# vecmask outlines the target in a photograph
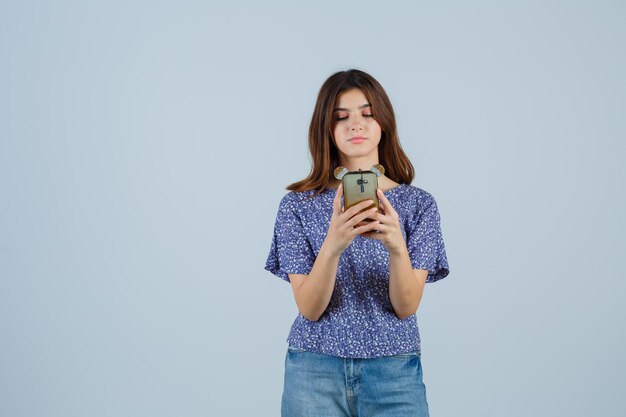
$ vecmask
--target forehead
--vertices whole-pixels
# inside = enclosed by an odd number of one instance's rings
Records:
[[[339,95],[335,103],[335,107],[351,109],[356,109],[366,104],[369,104],[368,100],[362,90],[355,88],[348,90]]]

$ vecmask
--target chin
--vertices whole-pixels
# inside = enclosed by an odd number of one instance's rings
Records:
[[[369,155],[376,151],[377,148],[373,147],[375,148],[362,149],[354,150],[353,149],[352,156],[360,156],[358,157]]]

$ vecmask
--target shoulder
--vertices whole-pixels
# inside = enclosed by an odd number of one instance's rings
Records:
[[[434,203],[435,199],[432,193],[420,187],[416,186],[412,184],[403,184],[399,187],[403,187],[400,192],[403,199],[408,200],[414,203],[418,208],[422,208]]]
[[[309,190],[305,191],[289,191],[283,195],[280,201],[279,208],[282,210],[286,210],[299,211],[314,208],[320,204],[320,201],[323,196],[328,190],[321,194],[315,196],[315,190]]]
[[[429,221],[430,218],[438,217],[438,208],[433,194],[421,187],[410,184],[404,184],[397,194],[394,207],[399,213],[405,217],[410,224],[417,224],[423,221]]]

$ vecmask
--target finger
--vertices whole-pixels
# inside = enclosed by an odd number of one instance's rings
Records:
[[[371,235],[375,235],[379,238],[381,238],[384,236],[381,230],[385,229],[385,225],[383,224],[378,220],[375,220],[370,223],[366,225],[368,226],[372,226],[368,229],[364,229],[367,230],[361,233],[362,234]]]
[[[346,222],[346,226],[353,227],[359,223],[366,218],[375,214],[376,210],[376,208],[372,208],[362,213],[360,213],[354,216]]]
[[[372,220],[379,220],[382,219],[377,216],[383,216],[384,219],[385,215],[380,213],[380,207],[376,208],[377,207],[370,207],[365,210],[355,214],[352,218],[354,218],[358,215],[359,216],[364,213],[368,213],[366,217]],[[386,218],[387,222],[389,222],[389,218]]]
[[[374,223],[372,230],[371,230],[361,233],[361,235],[367,235],[367,237],[371,237],[378,240],[383,240],[386,236],[386,235],[390,230],[389,226],[387,226],[378,222],[372,222]]]
[[[396,223],[396,219],[389,215],[378,213],[376,213],[373,217],[373,219],[378,221],[382,224],[384,225],[388,225]]]
[[[362,223],[360,224],[368,223],[375,220],[374,216],[378,213],[376,207],[371,207],[367,209],[357,213],[352,216],[345,215],[344,220],[345,218],[345,224],[349,224],[353,226],[357,224]]]
[[[368,199],[354,205],[344,212],[346,216],[350,218],[357,214],[362,210],[370,206],[374,203],[374,201],[370,199]]]
[[[377,195],[379,199],[379,203],[382,205],[383,209],[387,212],[392,212],[393,210],[388,200],[381,189],[377,189]]]
[[[342,184],[340,183],[336,191],[336,194],[333,201],[333,210],[334,214],[338,215],[341,213],[342,209],[341,204],[342,188]]]
[[[386,213],[391,214],[395,219],[399,216],[391,204],[382,191],[383,190],[377,189],[377,194],[379,198],[379,201],[382,202],[383,207]]]
[[[358,234],[362,234],[367,232],[374,233],[381,227],[381,225],[378,221],[374,221],[370,223],[363,226],[357,227],[352,230]]]
[[[360,234],[360,236],[377,240],[382,241],[384,240],[384,234],[377,231],[378,230],[374,230],[372,231],[364,232]]]

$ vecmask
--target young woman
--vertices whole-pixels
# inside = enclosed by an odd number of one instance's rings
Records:
[[[352,69],[335,73],[326,80],[320,89],[309,129],[309,147],[312,157],[312,168],[308,177],[287,187],[289,191],[280,201],[272,242],[265,269],[290,283],[299,312],[288,336],[281,412],[283,417],[326,416],[429,416],[425,386],[422,380],[420,337],[415,316],[426,284],[447,277],[449,270],[436,201],[430,193],[413,185],[414,168],[399,143],[392,105],[382,86],[370,75],[360,70]],[[351,171],[368,170],[375,164],[382,164],[386,173],[378,178],[379,210],[359,211],[372,204],[370,200],[343,210],[341,181],[335,179],[333,172],[340,165]]]

